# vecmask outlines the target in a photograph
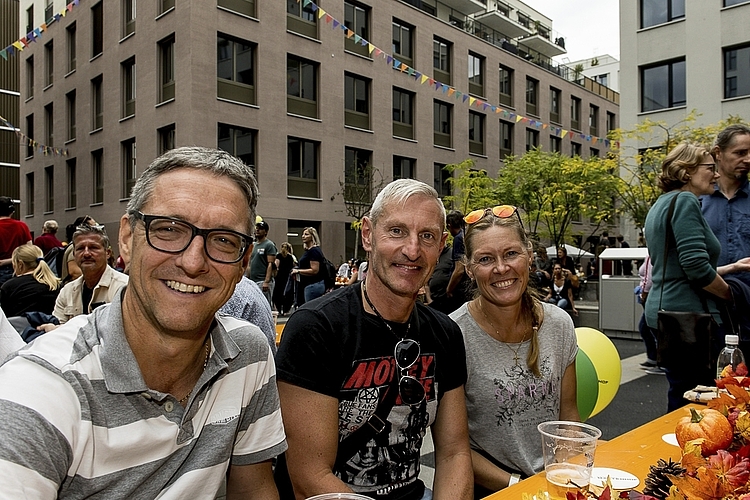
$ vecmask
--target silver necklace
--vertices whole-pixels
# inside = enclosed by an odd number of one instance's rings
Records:
[[[205,359],[203,365],[203,371],[205,371],[209,360],[210,350],[210,345],[209,338],[207,338],[205,343],[206,350],[206,354]],[[178,403],[183,406],[185,405],[192,393],[192,388],[182,399],[178,400]]]
[[[489,324],[495,331],[498,340],[504,345],[513,353],[513,357],[515,366],[519,366],[519,362],[520,358],[519,353],[521,348],[526,340],[526,332],[525,332],[516,349],[511,347],[510,343],[500,340],[500,335],[498,330],[493,323],[489,318],[481,305],[482,300],[480,298],[480,303],[478,307],[480,311],[486,320]],[[535,333],[538,328],[534,325],[532,325],[532,332]]]
[[[367,293],[366,286],[366,280],[363,280],[362,285],[363,294],[368,304],[372,309],[377,317],[383,322],[391,333],[395,336],[403,340],[405,338],[406,338],[410,330],[411,325],[411,321],[408,321],[405,333],[401,336],[397,335],[391,326],[383,317],[376,308],[370,299]]]

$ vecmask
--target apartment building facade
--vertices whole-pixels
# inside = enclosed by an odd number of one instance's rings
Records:
[[[445,196],[450,188],[443,166],[472,158],[478,167],[496,175],[506,155],[521,154],[532,145],[584,156],[607,153],[605,143],[592,141],[619,123],[618,95],[594,82],[574,84],[565,67],[551,63],[565,41],[551,31],[551,21],[520,4],[474,0],[320,0],[315,3],[304,0],[191,0],[82,2],[48,27],[43,38],[21,52],[21,126],[41,143],[66,150],[66,155],[43,155],[30,148],[21,153],[21,218],[39,233],[44,219],[54,218],[64,225],[80,215],[90,215],[114,233],[136,178],[155,157],[171,148],[184,145],[220,146],[254,167],[260,187],[259,214],[270,224],[270,239],[291,242],[300,254],[302,227],[313,226],[320,231],[324,253],[334,262],[353,254],[354,234],[344,207],[342,182],[368,164],[386,179],[413,177],[433,185]],[[21,1],[21,14],[39,16],[64,8],[62,0]],[[514,26],[520,33],[506,34]]]
[[[18,201],[20,184],[19,142],[16,135],[14,127],[0,121],[0,196],[7,196]],[[19,80],[19,60],[14,57],[7,60],[0,60],[0,115],[11,124],[18,123],[20,103]],[[6,47],[17,39],[17,34],[19,30],[19,0],[0,0],[0,47]],[[15,217],[19,216],[21,210],[17,208]]]

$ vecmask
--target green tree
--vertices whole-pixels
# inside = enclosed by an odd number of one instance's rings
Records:
[[[648,211],[662,192],[656,183],[661,170],[661,164],[667,153],[683,140],[704,145],[710,148],[717,133],[728,125],[736,123],[744,123],[740,117],[732,115],[716,124],[700,127],[694,126],[700,114],[693,110],[689,115],[679,122],[669,125],[662,121],[654,121],[647,118],[631,129],[611,131],[609,137],[614,143],[611,155],[619,158],[620,175],[618,185],[618,210],[632,219],[638,228],[643,229]]]
[[[475,162],[471,159],[467,159],[458,164],[450,164],[443,167],[452,174],[450,181],[452,195],[445,197],[443,201],[447,208],[454,208],[461,211],[465,215],[472,210],[497,204],[496,190],[495,188],[496,180],[488,176],[485,170],[475,168]]]
[[[617,193],[616,161],[611,158],[593,158],[585,160],[578,156],[568,157],[555,153],[534,149],[519,157],[508,158],[497,179],[495,199],[522,208],[527,217],[530,231],[533,235],[548,236],[555,245],[563,244],[568,235],[571,222],[579,215],[590,218],[593,223],[599,223],[613,215],[613,199]]]

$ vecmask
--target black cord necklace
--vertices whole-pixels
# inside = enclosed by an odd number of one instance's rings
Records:
[[[392,327],[383,317],[376,308],[369,297],[367,293],[366,286],[366,280],[362,280],[362,286],[363,294],[367,303],[372,309],[377,317],[385,324],[388,329],[393,335],[402,339],[406,338],[410,330],[411,326],[411,314],[407,325],[406,330],[403,336],[398,336]]]

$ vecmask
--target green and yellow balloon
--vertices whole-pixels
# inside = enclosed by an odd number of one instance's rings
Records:
[[[587,327],[577,327],[576,333],[579,350],[576,359],[577,395],[577,402],[581,420],[584,421],[602,411],[614,398],[619,388],[621,377],[621,364],[618,351],[610,339],[600,331]]]

